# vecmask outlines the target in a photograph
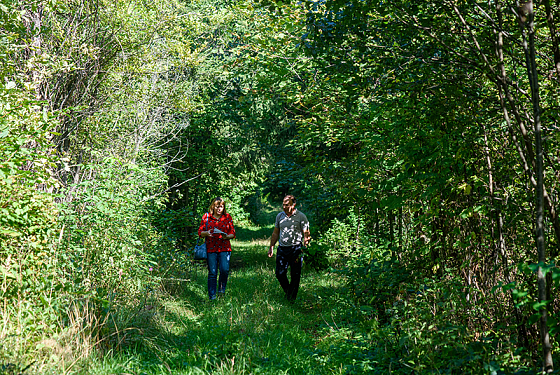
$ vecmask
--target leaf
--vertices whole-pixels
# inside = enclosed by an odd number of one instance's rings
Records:
[[[528,322],[529,325],[535,324],[541,318],[541,314],[540,313],[536,313],[534,314],[533,314],[529,317]]]
[[[16,275],[11,272],[7,271],[5,267],[1,266],[0,269],[4,277],[13,279],[17,279]]]
[[[535,311],[539,311],[547,306],[551,301],[539,301],[541,302],[537,302],[533,303],[532,307]]]
[[[464,183],[458,187],[459,189],[463,191],[465,195],[470,195],[472,188],[472,186],[471,185],[467,183]]]
[[[13,230],[7,229],[0,229],[0,234],[3,234],[12,237],[18,237],[24,235],[21,233]]]

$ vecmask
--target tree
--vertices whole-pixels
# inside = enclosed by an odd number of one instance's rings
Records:
[[[325,171],[344,171],[338,175],[331,172],[326,180],[345,186],[342,205],[363,196],[366,200],[380,202],[379,208],[386,212],[389,237],[393,234],[393,210],[398,206],[411,213],[410,220],[418,237],[427,239],[431,261],[425,271],[453,265],[457,255],[464,260],[458,270],[470,288],[474,277],[484,283],[492,282],[489,272],[472,272],[479,267],[489,270],[490,262],[481,252],[484,242],[494,243],[495,233],[503,233],[502,214],[515,216],[512,206],[521,207],[526,216],[534,206],[539,218],[539,205],[530,196],[540,197],[538,146],[540,113],[550,113],[548,132],[555,127],[556,80],[550,79],[557,69],[557,37],[550,20],[554,11],[547,2],[541,13],[535,13],[540,32],[524,34],[530,13],[524,9],[505,8],[505,15],[501,3],[489,5],[481,2],[354,2],[328,1],[323,3],[308,3],[308,54],[319,67],[315,82],[316,95],[308,95],[307,108],[321,108],[306,112],[313,121],[301,120],[304,137],[314,141],[303,144],[337,145],[355,151],[340,158],[334,153],[324,155]],[[502,272],[508,273],[509,264],[519,262],[526,256],[544,263],[544,227],[541,226],[539,252],[529,255],[526,240],[517,241],[506,251],[503,234],[496,247],[505,257]],[[543,179],[542,197],[558,244],[558,219],[552,193],[545,188],[547,181]],[[545,316],[545,280],[541,269],[539,276],[539,312]],[[527,196],[519,179],[511,179],[512,172],[526,177],[535,190],[533,195]],[[546,336],[546,325],[542,323],[545,370],[552,368]],[[552,59],[541,53],[540,58],[531,59],[531,42],[535,51],[552,51]],[[472,233],[474,242],[452,231],[458,225],[464,233]],[[487,142],[495,136],[495,141],[514,148],[500,148]],[[490,160],[486,171],[480,169],[483,154]],[[549,138],[544,151],[556,148],[556,141]],[[530,216],[518,217],[526,229]],[[539,92],[552,93],[539,103]],[[532,134],[526,128],[531,123],[536,127]],[[508,125],[505,132],[500,124],[503,120]],[[537,82],[543,82],[544,89],[538,89]],[[488,192],[494,205],[488,206]],[[518,152],[517,160],[513,159],[512,151]],[[324,141],[325,134],[336,134]],[[513,197],[511,187],[519,192]],[[503,116],[495,116],[498,108]],[[508,199],[508,206],[499,203]],[[309,155],[315,155],[316,146]]]

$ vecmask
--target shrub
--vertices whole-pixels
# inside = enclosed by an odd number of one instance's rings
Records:
[[[311,242],[307,250],[309,257],[308,261],[311,266],[319,269],[329,267],[339,268],[344,267],[349,260],[358,257],[361,253],[361,240],[358,228],[362,227],[362,219],[351,210],[347,218],[343,220],[336,218],[332,220],[329,228],[324,232],[317,235],[315,240]]]
[[[14,81],[0,86],[0,168],[0,266],[2,270],[0,297],[4,302],[0,307],[2,318],[0,363],[5,355],[12,360],[24,356],[30,344],[36,342],[42,335],[53,331],[57,317],[53,309],[56,305],[53,292],[61,286],[58,279],[53,245],[57,234],[57,213],[52,192],[56,184],[49,171],[55,159],[48,153],[48,130],[54,126],[53,117],[33,98],[32,93],[18,87]]]

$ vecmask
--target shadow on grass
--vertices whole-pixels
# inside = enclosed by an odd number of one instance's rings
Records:
[[[242,243],[235,246],[232,255],[232,263],[239,261],[239,266],[231,267],[226,296],[210,302],[206,294],[207,274],[199,263],[190,276],[190,280],[174,290],[176,294],[171,298],[161,299],[151,302],[156,308],[149,320],[144,320],[141,327],[129,339],[127,344],[115,359],[117,368],[112,367],[110,371],[149,374],[180,374],[209,373],[222,374],[245,373],[284,374],[320,374],[333,373],[323,366],[319,366],[316,347],[319,328],[331,311],[327,304],[329,294],[335,293],[341,286],[331,278],[312,271],[304,272],[299,296],[295,304],[286,301],[274,275],[275,258],[268,258],[263,247],[254,244],[250,246]],[[324,296],[318,297],[318,290]]]
[[[236,238],[240,241],[267,240],[266,239],[270,238],[274,228],[273,224],[263,227],[250,227],[240,226],[236,227]]]
[[[322,374],[313,358],[314,334],[317,330],[319,322],[303,321],[295,316],[301,314],[277,293],[272,294],[257,304],[249,294],[232,296],[236,291],[231,290],[229,296],[213,303],[200,301],[192,305],[194,316],[190,317],[166,306],[159,306],[158,313],[165,316],[165,322],[160,323],[153,320],[149,331],[152,337],[138,337],[128,351],[129,356],[138,357],[138,367],[126,369],[148,374],[159,374],[164,367],[171,374],[191,373],[195,368],[208,372],[215,373],[220,369],[229,368],[237,370],[230,373],[254,373],[258,368],[263,373]],[[250,282],[246,278],[238,282]]]
[[[246,243],[238,241],[232,241],[232,253],[230,263],[230,269],[236,269],[252,267],[262,267],[270,263],[270,259],[266,256],[268,249],[269,239],[259,241],[255,241],[253,245],[247,245]]]

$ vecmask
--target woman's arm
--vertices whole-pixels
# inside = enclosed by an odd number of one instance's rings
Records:
[[[204,216],[203,214],[202,220],[199,226],[198,233],[199,237],[203,238],[208,237],[212,237],[211,229],[207,225],[207,219],[209,218],[205,218],[206,213]]]
[[[226,217],[226,219],[227,231],[226,229],[227,235],[223,238],[227,239],[231,239],[235,238],[235,229],[234,227],[232,218],[230,214],[228,213]]]

